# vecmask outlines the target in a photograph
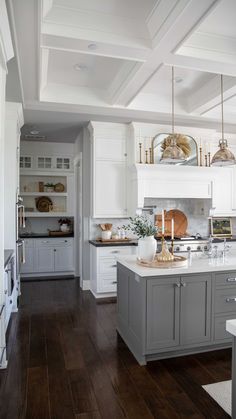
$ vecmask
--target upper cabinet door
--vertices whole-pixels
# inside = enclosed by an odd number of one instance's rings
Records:
[[[70,158],[66,157],[57,157],[56,159],[55,168],[58,170],[70,170],[71,168],[71,162]]]
[[[93,203],[94,201],[93,216],[96,217],[123,217],[127,216],[126,184],[126,162],[120,162],[104,161],[100,160],[95,162],[94,185],[94,196]]]
[[[52,157],[47,157],[43,156],[45,157],[37,157],[37,168],[40,169],[44,169],[48,170],[52,169]]]
[[[95,138],[95,159],[101,160],[120,161],[125,161],[126,159],[126,140],[124,139],[113,139]]]
[[[33,164],[32,157],[33,156],[20,156],[20,168],[23,169],[32,169]]]

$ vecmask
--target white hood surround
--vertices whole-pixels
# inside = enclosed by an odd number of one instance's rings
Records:
[[[220,168],[191,166],[155,165],[136,164],[130,167],[130,178],[128,194],[130,213],[134,214],[137,208],[144,208],[144,198],[186,198],[191,199],[195,198],[212,200],[212,208],[211,215],[232,215],[236,216],[236,200],[234,194],[234,190],[236,173],[234,168]]]

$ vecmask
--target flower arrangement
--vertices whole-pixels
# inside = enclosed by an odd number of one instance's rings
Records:
[[[142,238],[150,236],[154,236],[158,231],[158,228],[154,226],[151,220],[145,216],[137,216],[133,217],[129,218],[130,221],[128,225],[122,227],[126,230],[130,230],[131,231],[139,237],[137,238]]]

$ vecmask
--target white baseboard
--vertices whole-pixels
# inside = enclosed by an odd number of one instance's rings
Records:
[[[82,288],[81,286],[82,290],[90,290],[90,281],[89,280],[87,281],[81,281],[82,283]]]
[[[102,299],[106,298],[115,297],[117,296],[117,293],[115,292],[111,293],[113,292],[107,293],[95,293],[91,288],[90,290],[91,292],[96,299]]]

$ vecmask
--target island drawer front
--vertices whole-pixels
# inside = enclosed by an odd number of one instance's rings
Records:
[[[215,274],[216,286],[234,285],[236,286],[236,271],[231,271],[233,272],[223,273],[217,273]]]
[[[35,241],[35,245],[37,248],[40,247],[60,247],[71,246],[73,243],[73,238],[46,238],[42,239],[36,239]]]
[[[106,247],[98,248],[99,252],[99,256],[104,257],[118,257],[121,255],[128,255],[135,254],[136,252],[136,246],[128,246],[118,247],[113,246],[109,247]]]
[[[235,312],[235,318],[236,316],[236,287],[229,287],[231,288],[218,289],[216,290],[215,295],[215,313]]]
[[[230,334],[226,331],[226,321],[231,319],[235,317],[232,313],[231,315],[226,315],[218,317],[215,317],[214,326],[214,337],[213,337],[215,341],[224,340],[226,339],[230,341],[232,338]]]

